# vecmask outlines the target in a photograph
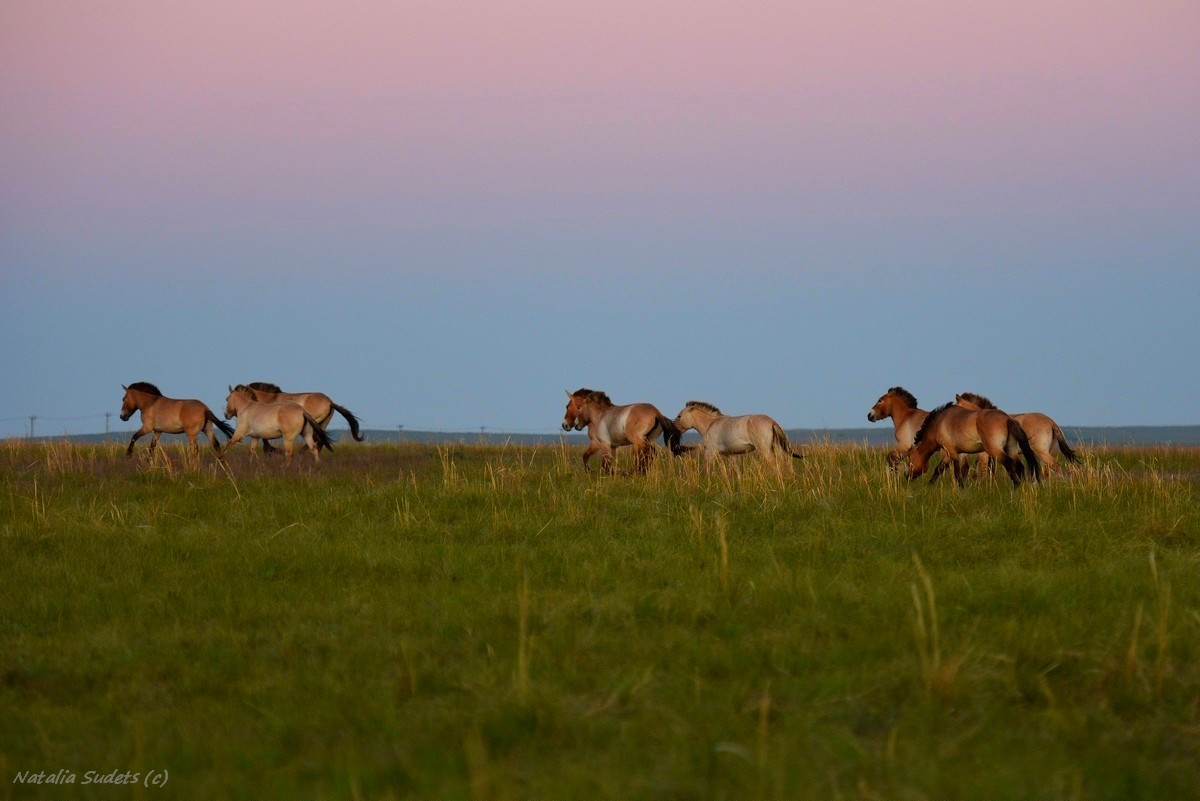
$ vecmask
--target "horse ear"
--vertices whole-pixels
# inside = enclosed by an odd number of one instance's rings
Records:
[[[228,391],[230,393],[232,393],[234,391],[232,387],[232,386],[227,385]]]
[[[123,390],[128,390],[128,388],[127,386],[122,384],[122,386],[121,384]]]
[[[569,397],[567,398],[572,398],[574,397],[570,391],[569,390],[565,390],[566,394]]]

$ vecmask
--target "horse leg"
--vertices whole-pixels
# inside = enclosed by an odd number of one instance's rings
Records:
[[[587,449],[582,453],[582,460],[585,472],[591,472],[591,469],[589,465],[589,461],[592,456],[600,450],[600,445],[597,443],[591,443]]]
[[[651,443],[644,441],[636,442],[631,442],[634,456],[635,471],[639,473],[646,473],[654,457],[654,447]]]
[[[1002,465],[1008,474],[1014,486],[1019,488],[1021,481],[1020,470],[1018,469],[1019,463],[1007,454],[1002,451],[995,456],[996,461]]]
[[[155,431],[152,436],[151,442],[149,446],[149,454],[153,455],[162,432]]]
[[[601,445],[600,449],[601,453],[601,465],[604,473],[610,475],[614,474],[614,451],[612,447],[608,445]]]
[[[129,442],[126,453],[127,457],[132,455],[135,443],[139,438],[149,433],[149,430],[142,428],[133,434]]]
[[[293,438],[285,436],[283,440],[283,446],[285,457],[285,464],[290,466],[293,454]]]
[[[204,431],[211,445],[216,452],[220,454],[219,442],[215,436],[214,427],[210,421],[206,426]]]
[[[309,450],[312,454],[315,462],[319,463],[320,459],[319,454],[319,447],[316,443],[314,435],[310,427],[306,425],[304,436]]]

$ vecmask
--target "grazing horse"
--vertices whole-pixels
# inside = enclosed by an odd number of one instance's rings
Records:
[[[127,386],[122,385],[125,392],[120,413],[120,420],[128,421],[135,411],[140,411],[142,424],[139,430],[132,435],[127,448],[127,457],[132,454],[135,442],[147,433],[154,432],[148,451],[152,454],[162,433],[185,433],[192,448],[198,452],[197,434],[203,431],[217,453],[221,453],[219,442],[214,436],[213,427],[218,427],[228,438],[233,435],[234,429],[218,418],[202,401],[191,399],[175,399],[164,397],[159,389],[149,382],[139,381]]]
[[[225,452],[243,438],[249,436],[264,440],[282,436],[286,462],[292,461],[293,441],[297,436],[303,436],[315,461],[319,462],[319,449],[323,447],[332,450],[332,443],[325,431],[316,420],[298,404],[290,402],[282,403],[267,403],[256,400],[256,392],[240,384],[237,388],[230,387],[225,410],[225,418],[237,417],[237,428],[225,448]]]
[[[738,416],[726,416],[716,406],[700,401],[689,401],[673,422],[680,432],[695,428],[701,436],[706,468],[710,468],[718,456],[738,455],[756,451],[781,475],[790,464],[787,458],[802,459],[802,455],[792,451],[786,434],[780,425],[769,416],[762,414]]]
[[[914,395],[902,387],[897,386],[889,389],[876,403],[868,413],[867,418],[869,422],[876,422],[891,417],[894,422],[896,446],[887,456],[887,462],[890,468],[894,470],[902,463],[915,442],[916,434],[926,419],[928,412],[917,408],[918,402]]]
[[[568,401],[562,427],[564,431],[588,429],[590,444],[581,457],[586,471],[590,472],[589,459],[600,451],[602,468],[607,473],[613,473],[614,449],[628,445],[632,447],[636,472],[646,472],[654,453],[654,440],[661,434],[670,450],[677,455],[683,451],[679,444],[680,433],[673,423],[654,406],[648,403],[638,403],[616,406],[604,392],[582,388],[573,393],[567,390]]]
[[[948,403],[930,412],[916,436],[916,441],[909,453],[909,480],[919,477],[927,469],[929,457],[939,449],[943,450],[947,459],[953,466],[956,480],[961,487],[964,483],[966,466],[960,455],[985,452],[1004,467],[1015,486],[1019,487],[1024,469],[1015,457],[1019,454],[1023,456],[1035,481],[1040,481],[1040,467],[1036,456],[1023,429],[1012,417],[997,409],[971,410]]]
[[[351,435],[356,441],[363,441],[364,437],[359,432],[359,421],[349,410],[335,403],[326,395],[320,392],[284,393],[278,385],[266,382],[253,382],[246,386],[256,392],[258,401],[263,402],[296,403],[302,406],[307,413],[317,420],[322,429],[326,429],[335,411],[341,414],[349,424]],[[263,451],[269,452],[275,449],[263,438]]]
[[[1031,446],[1041,462],[1050,470],[1055,470],[1059,467],[1052,454],[1055,447],[1070,462],[1077,463],[1081,461],[1079,455],[1070,445],[1058,424],[1047,415],[1035,412],[1012,415],[1025,431]],[[969,409],[996,409],[995,404],[985,397],[971,392],[956,394],[956,405]],[[981,466],[987,465],[986,457],[981,457]]]

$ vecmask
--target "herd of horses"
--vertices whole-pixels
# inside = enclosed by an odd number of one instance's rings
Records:
[[[237,419],[236,429],[217,417],[201,400],[168,398],[152,383],[140,381],[123,387],[125,392],[120,413],[121,421],[128,421],[136,411],[141,413],[141,426],[131,437],[125,454],[131,455],[137,440],[147,434],[153,434],[149,449],[152,454],[162,433],[185,434],[192,448],[198,450],[197,436],[203,431],[220,459],[234,444],[247,437],[260,440],[266,453],[274,450],[269,441],[281,437],[286,460],[291,462],[294,439],[302,436],[315,461],[319,461],[319,451],[323,448],[332,450],[332,443],[325,430],[335,411],[347,419],[353,438],[362,442],[358,419],[347,409],[333,402],[326,394],[318,392],[285,393],[276,385],[261,381],[229,388],[224,417]],[[223,450],[214,433],[214,426],[229,438]]]
[[[911,480],[925,474],[935,453],[943,454],[930,480],[951,468],[960,486],[969,474],[968,456],[977,454],[981,473],[994,462],[1004,468],[1015,487],[1027,477],[1040,482],[1043,467],[1056,467],[1056,453],[1073,462],[1080,460],[1053,419],[1041,413],[1008,415],[983,396],[968,392],[931,411],[921,410],[913,394],[899,386],[890,388],[867,413],[870,423],[892,418],[897,446],[886,457],[892,470],[904,469]],[[585,471],[591,471],[590,460],[599,453],[603,472],[613,473],[617,448],[630,447],[636,472],[645,473],[655,456],[658,438],[676,456],[700,449],[706,467],[711,469],[719,458],[756,452],[779,475],[791,470],[791,460],[804,457],[793,449],[783,428],[767,414],[726,415],[710,403],[690,400],[672,420],[651,403],[615,404],[604,391],[582,388],[568,394],[562,430],[586,431],[590,442],[581,457]],[[335,411],[347,420],[354,440],[363,441],[357,417],[321,392],[285,393],[276,385],[261,381],[229,387],[223,421],[200,400],[166,398],[153,383],[138,381],[126,387],[120,415],[123,422],[139,411],[142,425],[131,437],[125,454],[131,455],[137,440],[150,433],[152,453],[162,433],[185,434],[192,448],[198,450],[197,436],[204,432],[220,459],[236,443],[248,437],[262,442],[264,452],[274,451],[271,439],[281,439],[286,461],[292,460],[294,439],[302,437],[316,462],[321,449],[333,449],[326,429]],[[681,444],[683,433],[694,429],[702,440],[698,446]],[[217,428],[229,438],[223,449],[213,431]],[[236,429],[224,421],[237,418]]]

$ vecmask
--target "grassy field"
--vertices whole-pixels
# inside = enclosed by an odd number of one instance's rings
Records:
[[[812,446],[794,479],[774,480],[747,464],[740,473],[703,474],[693,459],[660,459],[647,477],[585,475],[574,449],[420,445],[340,447],[315,467],[305,456],[289,467],[235,449],[226,468],[173,446],[126,460],[120,446],[6,444],[0,455],[0,798],[477,799],[1183,799],[1200,793],[1200,449],[1093,450],[1071,476],[1015,491],[1006,482],[910,484],[884,472],[882,449]],[[86,783],[88,773],[138,775],[132,788]],[[20,783],[18,775],[74,775],[72,786]]]

